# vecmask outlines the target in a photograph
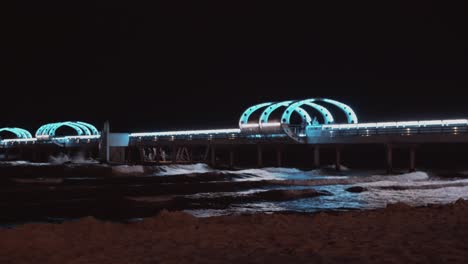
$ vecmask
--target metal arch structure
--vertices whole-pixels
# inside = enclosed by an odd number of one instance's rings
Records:
[[[251,107],[244,111],[239,121],[239,126],[241,127],[249,123],[249,119],[253,113],[263,108],[265,109],[261,114],[258,122],[261,128],[263,124],[268,124],[270,116],[274,111],[281,107],[287,107],[283,113],[281,119],[281,124],[289,125],[291,116],[295,112],[297,112],[308,126],[312,120],[307,111],[301,107],[305,105],[313,108],[319,112],[322,116],[325,124],[331,124],[335,123],[334,115],[324,106],[318,102],[327,103],[335,106],[345,113],[348,123],[353,124],[358,122],[357,116],[351,107],[335,100],[323,98],[312,98],[310,99],[295,101],[292,100],[280,102],[271,102],[258,104]]]
[[[348,125],[349,124],[355,124],[359,122],[357,116],[351,107],[335,100],[323,98],[311,98],[304,100],[291,100],[280,102],[271,102],[254,105],[243,112],[239,122],[240,131],[246,133],[276,133],[281,131],[286,134],[295,141],[301,143],[306,143],[309,136],[307,127],[314,125],[319,125],[316,123],[312,124],[313,121],[309,112],[302,107],[307,106],[318,112],[323,118],[323,126],[330,125],[335,123],[335,119],[332,113],[327,108],[328,104],[332,105],[337,108],[346,115]],[[274,121],[276,122],[270,121],[270,115],[280,107],[286,107],[281,116],[280,122]],[[302,127],[291,126],[290,121],[293,113],[298,113],[302,120]],[[249,119],[253,113],[262,109],[263,110],[259,118],[258,123],[249,124]]]
[[[92,135],[98,135],[100,134],[96,127],[88,123],[79,121],[76,121],[77,124],[83,125],[87,127],[90,131]]]
[[[295,101],[285,101],[283,102],[275,103],[268,106],[262,113],[260,117],[259,122],[260,127],[264,126],[262,125],[268,123],[270,115],[276,110],[281,107],[287,107]],[[301,116],[302,120],[308,124],[312,121],[312,119],[309,114],[308,112],[301,108],[297,108],[295,111]]]
[[[0,128],[0,132],[5,132],[3,131],[9,132],[15,134],[16,137],[21,139],[25,139],[32,138],[32,136],[30,132],[24,129],[15,127],[6,127],[4,128]]]
[[[357,124],[358,122],[358,118],[356,114],[353,109],[349,106],[343,103],[330,99],[322,98],[317,100],[334,105],[341,109],[346,115],[349,124]]]
[[[75,130],[79,136],[85,135],[86,136],[99,135],[99,131],[92,125],[84,122],[75,121],[66,121],[64,122],[60,122],[47,124],[40,127],[36,132],[36,137],[54,137],[55,135],[56,130],[64,126],[67,126]]]
[[[267,107],[267,108],[262,114],[259,121],[259,125],[262,126],[262,120],[265,114],[266,120],[267,121],[263,123],[268,123],[269,116],[270,116],[273,111],[282,106],[288,107],[287,106],[294,102],[295,101],[284,101],[286,102],[275,103],[271,102],[259,104],[253,106],[244,111],[239,121],[239,127],[241,127],[247,124],[248,124],[251,115],[255,112],[263,108]],[[294,111],[298,113],[301,117],[304,122],[308,124],[312,121],[312,119],[307,111],[299,107],[294,110]],[[266,114],[265,111],[269,111]]]
[[[306,105],[311,107],[318,111],[322,116],[324,120],[324,124],[330,124],[334,123],[334,118],[330,111],[326,108],[322,106],[315,103],[313,102],[317,99],[312,99],[308,100],[305,100],[296,102],[288,106],[288,108],[284,111],[282,116],[281,119],[281,123],[285,124],[289,124],[291,115],[297,109],[302,107],[300,106]],[[309,122],[308,125],[310,124]]]
[[[270,115],[276,110],[281,107],[288,107],[296,101],[283,101],[285,102],[280,102],[269,106],[264,110],[260,117],[260,128],[264,124],[268,123]],[[318,111],[322,115],[325,124],[330,124],[334,123],[334,119],[332,114],[324,107],[314,103],[308,102],[303,105],[307,105]],[[312,119],[307,111],[300,107],[296,107],[293,111],[296,111],[301,117],[304,122],[309,126],[312,120]]]
[[[264,103],[255,105],[250,107],[243,112],[239,121],[239,127],[242,127],[243,125],[248,124],[249,119],[252,114],[258,110],[265,107],[269,106],[273,104],[272,102],[267,102],[269,103]]]
[[[288,107],[294,101],[283,101],[285,102],[281,102],[273,104],[272,104],[265,109],[262,113],[259,120],[260,126],[264,123],[268,123],[270,115],[277,109],[281,107]]]
[[[330,115],[330,118],[325,118],[325,122],[329,124],[334,123],[334,119],[330,112],[324,107],[320,105],[316,104],[316,102],[323,102],[331,104],[336,106],[346,114],[347,119],[348,123],[353,124],[357,123],[358,121],[357,115],[355,113],[352,108],[347,105],[337,101],[329,99],[317,98],[311,98],[313,99],[308,99],[296,102],[290,105],[284,112],[281,118],[281,123],[284,124],[289,125],[291,116],[295,109],[304,105],[308,105],[314,108],[320,112],[325,116]]]
[[[50,128],[47,132],[49,136],[55,136],[55,134],[56,130],[60,128],[60,127],[67,126],[74,129],[77,133],[79,136],[84,135],[91,135],[91,133],[87,127],[83,125],[78,124],[74,122],[70,122],[68,121],[66,122],[62,122],[50,127]]]

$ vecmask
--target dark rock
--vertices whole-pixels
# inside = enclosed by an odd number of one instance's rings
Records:
[[[355,186],[353,187],[347,188],[346,190],[347,192],[356,193],[360,193],[368,191],[368,189],[360,186]]]

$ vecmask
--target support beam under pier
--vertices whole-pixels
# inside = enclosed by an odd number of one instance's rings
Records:
[[[319,146],[315,146],[314,149],[314,167],[316,168],[320,168],[320,148]]]
[[[235,159],[234,161],[235,154],[233,149],[230,149],[229,156],[229,167],[232,168],[235,166]]]
[[[410,149],[410,162],[409,171],[411,172],[415,172],[416,170],[416,151],[415,146],[411,146]]]
[[[192,163],[194,162],[193,153],[194,153],[193,150],[193,146],[190,146],[189,149],[189,162]]]
[[[262,147],[259,143],[257,146],[257,166],[259,167],[263,167],[263,152]]]
[[[341,147],[339,146],[337,147],[336,148],[336,154],[335,167],[336,171],[341,171]]]
[[[177,150],[178,150],[176,145],[174,143],[172,146],[171,156],[171,160],[172,164],[175,164],[177,161]]]
[[[140,147],[138,148],[139,152],[140,164],[143,164],[145,161],[145,154],[144,147]]]
[[[213,145],[210,146],[211,150],[210,148],[211,152],[211,166],[216,166],[216,147]]]
[[[282,167],[282,151],[279,147],[276,151],[277,167]]]
[[[387,170],[387,174],[392,174],[393,172],[393,146],[389,144],[387,144],[386,147],[386,160]]]

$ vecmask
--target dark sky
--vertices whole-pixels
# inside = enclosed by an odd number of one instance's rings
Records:
[[[9,67],[2,88],[2,116],[0,126],[22,126],[32,131],[45,122],[68,120],[81,120],[95,123],[99,128],[107,118],[113,130],[130,131],[222,127],[236,127],[239,114],[249,105],[269,100],[301,99],[322,96],[340,100],[354,107],[362,121],[468,117],[467,97],[462,96],[468,85],[468,48],[466,3],[451,1],[405,1],[399,4],[394,1],[360,4],[355,1],[322,1],[330,4],[300,5],[282,1],[280,5],[270,3],[254,4],[252,0],[244,4],[228,5],[226,1],[212,3],[165,1],[173,4],[144,6],[131,1],[96,2],[89,4],[73,1],[49,4],[41,2],[22,4],[17,1],[14,16],[2,41],[6,41],[9,51],[4,62]]]

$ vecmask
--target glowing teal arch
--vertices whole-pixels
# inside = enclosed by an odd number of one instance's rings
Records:
[[[354,123],[358,123],[358,118],[356,114],[353,109],[349,106],[345,104],[335,100],[323,98],[321,98],[317,100],[334,105],[341,109],[346,115],[347,117],[348,123],[352,124]]]
[[[258,104],[248,108],[249,109],[245,110],[241,117],[239,122],[239,126],[241,127],[246,124],[248,124],[251,115],[258,110],[266,107],[274,105],[281,104],[282,103],[275,103],[270,102],[266,103]],[[300,107],[294,110],[300,115],[304,122],[309,123],[312,121],[312,120],[308,112],[303,109]],[[289,102],[291,103],[294,101],[286,101],[285,103]],[[275,108],[277,108],[281,106],[282,105],[279,106]],[[258,121],[261,122],[261,119]]]
[[[271,105],[265,109],[260,118],[260,124],[267,123],[271,114],[280,107],[289,107],[294,101],[286,101],[272,105]],[[325,124],[330,124],[335,122],[333,116],[329,110],[322,106],[311,102],[305,102],[301,105],[307,105],[313,108],[319,112],[322,116]],[[311,121],[310,114],[299,106],[291,110],[298,112],[303,120],[306,120],[307,124],[309,125]],[[285,112],[289,111],[286,108]]]
[[[270,102],[266,103],[264,103],[255,105],[250,107],[243,112],[239,121],[239,127],[242,127],[242,125],[248,124],[249,119],[251,115],[255,112],[260,109],[268,106],[274,104]]]
[[[7,132],[13,133],[18,138],[32,138],[32,136],[30,132],[26,130],[21,128],[11,127],[6,127],[4,128],[0,128],[0,132],[6,131]]]
[[[58,123],[50,128],[48,132],[48,135],[52,136],[56,136],[55,135],[56,130],[60,128],[60,127],[67,126],[74,129],[77,133],[79,135],[91,135],[91,133],[89,129],[86,126],[78,124],[74,122],[60,122],[62,123]]]
[[[47,124],[40,127],[36,132],[36,136],[55,136],[56,130],[60,128],[60,127],[67,126],[75,130],[79,136],[84,135],[99,135],[99,134],[98,130],[92,125],[84,122],[75,121],[77,122],[68,121],[64,121],[66,122],[60,122]]]
[[[313,107],[322,113],[328,112],[329,117],[325,122],[333,123],[334,121],[333,117],[329,111],[324,107],[317,104],[314,102],[325,102],[336,106],[346,114],[347,120],[350,124],[358,122],[358,118],[352,108],[347,105],[337,101],[328,99],[317,98],[319,99],[308,99],[296,102],[290,105],[284,112],[281,118],[281,124],[290,124],[290,119],[292,114],[295,110],[303,105],[308,105]]]
[[[283,102],[275,103],[268,106],[262,113],[260,117],[259,123],[261,124],[264,123],[268,123],[271,113],[275,111],[277,109],[281,107],[288,107],[294,101],[285,101]]]
[[[100,134],[96,127],[90,124],[85,122],[78,121],[75,123],[86,126],[90,131],[92,135],[98,135]]]
[[[312,122],[312,118],[311,117],[307,111],[300,107],[298,107],[298,108],[294,110],[299,114],[302,119],[303,122],[307,124],[310,124]]]

